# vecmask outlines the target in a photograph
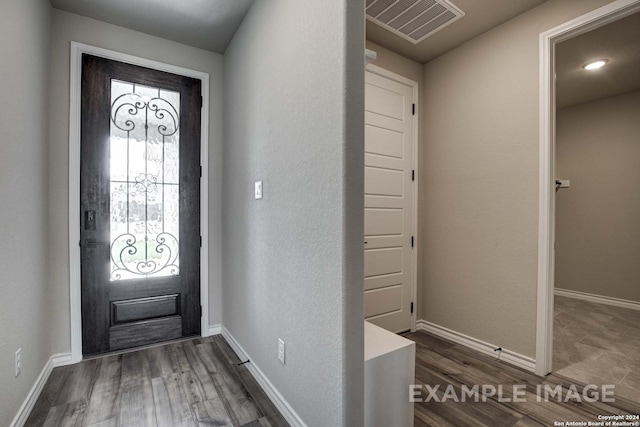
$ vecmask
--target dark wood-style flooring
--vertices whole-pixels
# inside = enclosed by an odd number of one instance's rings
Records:
[[[245,367],[221,335],[190,340],[142,350],[84,361],[78,364],[54,369],[27,422],[26,426],[124,426],[284,426],[288,425]],[[499,402],[497,397],[488,398],[486,402],[437,402],[433,400],[415,404],[415,426],[460,426],[516,427],[553,426],[555,421],[597,421],[597,415],[640,414],[640,404],[617,397],[615,403],[577,403],[537,402],[535,395],[537,385],[561,385],[566,389],[575,383],[555,375],[543,378],[472,350],[423,332],[416,332],[403,335],[416,342],[416,385],[440,386],[437,396],[442,399],[447,386],[452,385],[459,397],[462,385],[502,385],[507,395],[513,384],[526,384],[527,402]],[[425,388],[422,398],[429,396]]]
[[[467,348],[439,338],[421,331],[402,335],[416,342],[416,384],[433,387],[440,385],[437,396],[442,399],[448,385],[452,385],[457,396],[461,396],[462,385],[469,387],[486,384],[495,386],[502,385],[505,392],[502,396],[509,397],[514,384],[526,386],[526,402],[499,402],[497,397],[488,398],[486,402],[473,402],[459,403],[450,398],[445,402],[437,402],[433,399],[415,404],[415,426],[465,426],[516,427],[553,426],[555,421],[565,422],[570,421],[598,421],[598,415],[628,414],[640,414],[640,402],[633,402],[615,395],[616,403],[584,402],[576,403],[576,398],[567,403],[537,401],[537,385],[563,385],[563,397],[570,386],[574,384],[582,394],[582,385],[555,375],[550,375],[543,378]],[[422,391],[422,397],[425,401],[429,395],[427,391]]]
[[[239,426],[263,427],[288,425],[244,365],[237,365],[240,361],[226,341],[219,335],[214,337],[200,338],[126,353],[87,360],[77,364],[54,369],[25,425],[50,427],[73,426],[111,427],[166,426]]]

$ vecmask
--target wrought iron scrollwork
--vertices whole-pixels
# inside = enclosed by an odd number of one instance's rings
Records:
[[[111,258],[114,266],[111,273],[111,280],[119,280],[123,279],[123,274],[131,274],[145,276],[164,272],[167,275],[176,275],[179,271],[179,266],[177,265],[178,255],[178,242],[177,238],[169,233],[161,233],[156,236],[155,242],[156,242],[155,252],[161,256],[156,260],[146,254],[143,260],[136,261],[136,256],[138,253],[137,240],[135,236],[131,234],[123,234],[114,239],[111,246]]]
[[[173,105],[168,101],[162,98],[158,97],[148,99],[136,93],[129,93],[118,96],[113,102],[111,109],[111,119],[113,124],[119,129],[128,132],[130,132],[136,129],[136,118],[143,119],[142,112],[151,112],[160,122],[157,128],[159,134],[165,136],[170,136],[176,134],[179,128],[179,114]],[[144,121],[144,126],[148,127],[148,120],[145,114]]]
[[[146,173],[144,174],[139,174],[135,179],[135,185],[137,190],[142,193],[156,192],[157,188],[157,176],[150,174]]]
[[[165,200],[164,185],[178,185],[164,182],[164,168],[161,176],[149,173],[146,165],[149,160],[146,153],[144,173],[135,172],[130,175],[128,169],[126,181],[114,181],[126,186],[126,190],[113,190],[117,193],[126,193],[126,214],[121,210],[121,216],[112,219],[112,224],[126,222],[126,231],[111,240],[110,256],[111,260],[111,280],[120,280],[139,277],[175,275],[179,274],[179,244],[177,236],[165,231],[164,204]],[[132,84],[133,92],[120,95],[113,100],[111,107],[111,118],[112,126],[126,133],[127,148],[133,131],[144,132],[144,144],[162,144],[162,163],[164,166],[165,140],[179,133],[179,113],[172,103],[161,97],[161,91],[157,90],[157,97],[143,96],[135,92],[136,86]],[[156,200],[157,204],[161,198],[161,214],[149,207],[149,200]],[[142,197],[145,201],[130,201],[129,196]],[[130,208],[138,209],[136,214],[130,213]],[[158,193],[158,187],[162,187],[162,192]],[[130,162],[127,156],[127,169]]]

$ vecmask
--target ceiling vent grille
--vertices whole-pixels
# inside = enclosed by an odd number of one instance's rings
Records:
[[[464,16],[464,12],[446,0],[366,0],[366,11],[367,19],[408,40],[416,45],[426,38]]]

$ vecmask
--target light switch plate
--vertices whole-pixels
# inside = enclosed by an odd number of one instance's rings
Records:
[[[278,339],[278,358],[280,362],[284,365],[285,363],[285,344],[283,340],[282,339]]]
[[[263,181],[260,180],[255,182],[255,198],[256,200],[264,198],[263,197]]]
[[[22,372],[22,350],[20,347],[15,353],[15,377],[18,377]]]

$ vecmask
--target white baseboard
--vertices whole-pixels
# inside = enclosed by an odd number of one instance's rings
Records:
[[[215,324],[217,325],[210,325],[208,330],[208,334],[205,336],[209,336],[218,335],[222,333],[222,326],[219,324]]]
[[[619,307],[633,310],[640,311],[640,302],[604,296],[593,294],[570,290],[556,288],[554,291],[554,295],[577,299],[607,305]]]
[[[493,350],[499,346],[489,343],[452,330],[423,320],[416,321],[416,328],[430,333],[453,342],[475,350],[487,355],[497,358],[497,352]],[[503,348],[499,359],[523,369],[535,373],[535,359],[520,354]]]
[[[72,354],[70,353],[58,353],[60,354],[55,354],[51,357],[53,365],[53,368],[64,366],[72,364]]]
[[[306,427],[305,423],[265,375],[253,362],[253,361],[227,329],[222,325],[221,330],[222,335],[230,345],[241,360],[251,360],[251,362],[245,365],[253,376],[282,415],[291,426],[298,427]]]
[[[53,368],[70,364],[71,360],[71,353],[65,353],[63,354],[56,354],[51,356],[46,363],[17,413],[10,425],[10,427],[22,427],[28,418],[48,379],[53,369]]]

